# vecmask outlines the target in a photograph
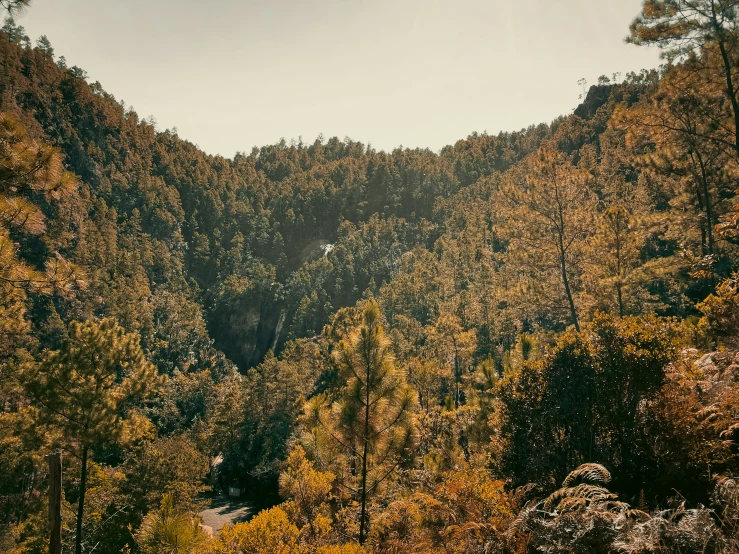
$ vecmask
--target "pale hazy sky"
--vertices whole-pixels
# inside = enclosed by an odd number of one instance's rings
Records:
[[[18,20],[33,40],[46,33],[58,55],[64,55],[69,65],[78,65],[118,99],[132,105],[141,117],[155,116],[159,129],[178,127],[179,134],[210,153],[231,157],[235,152],[300,136],[311,143],[319,133],[369,142],[378,150],[399,146],[440,148],[477,131],[516,130],[572,112],[581,90],[576,81],[584,76],[592,84],[601,75],[656,67],[659,63],[657,50],[623,44],[629,23],[638,12],[642,0],[34,0],[31,9]]]

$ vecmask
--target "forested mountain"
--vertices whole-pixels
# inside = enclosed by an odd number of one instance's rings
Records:
[[[95,84],[88,86],[82,70],[55,63],[51,46],[30,48],[23,31],[10,22],[4,29],[3,51],[2,110],[20,123],[33,138],[54,144],[64,155],[67,168],[78,176],[82,185],[73,198],[75,220],[68,222],[74,236],[53,247],[96,274],[74,306],[61,307],[72,318],[110,315],[140,333],[147,346],[157,340],[156,308],[168,294],[176,296],[178,304],[198,303],[215,343],[244,370],[258,363],[275,342],[281,348],[286,338],[315,335],[336,309],[354,303],[369,287],[375,294],[389,277],[400,255],[418,245],[433,245],[443,219],[433,211],[438,199],[447,198],[483,177],[506,169],[533,150],[550,131],[546,126],[499,137],[474,137],[438,154],[420,150],[398,150],[386,155],[349,140],[316,140],[312,145],[285,142],[238,155],[232,160],[208,156],[170,131],[159,132]],[[207,341],[207,336],[188,317],[179,331]],[[174,367],[182,367],[189,353],[168,353]],[[133,251],[141,259],[122,261],[116,252]],[[291,314],[281,333],[275,331],[281,313]],[[325,263],[315,263],[323,254],[320,245],[333,245]],[[147,311],[129,310],[144,303],[152,307]]]
[[[739,313],[739,164],[739,2],[724,0],[646,0],[628,39],[637,44],[656,43],[666,51],[667,65],[613,82],[604,76],[571,115],[517,132],[471,136],[439,151],[405,149],[383,152],[347,139],[283,142],[226,158],[207,155],[171,130],[160,131],[55,53],[45,36],[34,44],[11,17],[0,33],[0,467],[0,551],[17,554],[48,551],[46,453],[62,450],[64,458],[64,552],[354,553],[359,552],[735,552],[738,545]],[[211,537],[195,517],[213,493],[229,486],[243,487],[266,510]]]

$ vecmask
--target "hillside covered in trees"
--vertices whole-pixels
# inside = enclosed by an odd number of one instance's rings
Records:
[[[0,0],[7,17],[0,36],[0,553],[19,554],[49,552],[47,454],[63,453],[62,537],[64,553],[143,554],[574,553],[739,553],[739,2],[732,0],[645,0],[626,40],[664,49],[665,66],[617,80],[602,77],[571,115],[512,133],[472,135],[438,151],[405,148],[384,152],[345,138],[282,142],[226,158],[207,155],[171,130],[159,130],[56,53],[46,36],[33,42],[11,15],[24,1]],[[256,507],[254,517],[212,534],[196,517],[217,493],[241,487]]]

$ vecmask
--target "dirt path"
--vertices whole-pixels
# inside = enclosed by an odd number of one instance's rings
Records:
[[[202,519],[202,525],[211,528],[214,535],[217,535],[221,528],[228,524],[241,522],[247,520],[252,513],[252,509],[251,505],[245,502],[224,497],[217,497],[212,500],[210,507],[202,511],[199,515]]]

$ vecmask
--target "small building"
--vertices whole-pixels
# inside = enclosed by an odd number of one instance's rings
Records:
[[[246,491],[245,489],[237,485],[233,485],[228,487],[228,496],[237,498],[242,496]]]

